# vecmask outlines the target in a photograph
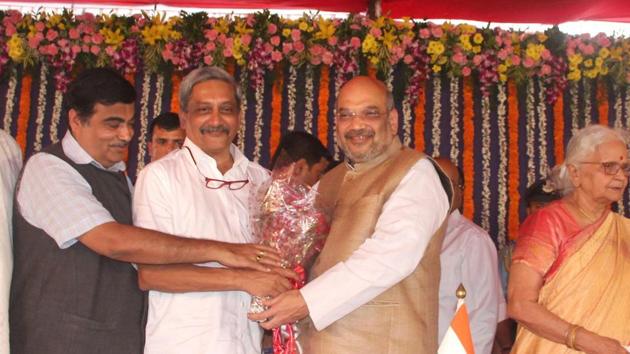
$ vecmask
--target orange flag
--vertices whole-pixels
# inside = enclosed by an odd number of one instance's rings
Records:
[[[465,291],[464,286],[460,284],[460,286],[457,291],[458,302],[456,312],[449,327],[446,332],[438,350],[438,354],[475,354],[472,338],[466,304],[464,303]]]

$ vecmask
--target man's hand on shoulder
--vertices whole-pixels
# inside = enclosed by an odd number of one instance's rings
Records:
[[[309,311],[305,301],[299,290],[289,290],[272,299],[263,301],[263,304],[268,307],[268,309],[258,314],[249,314],[248,316],[251,320],[260,321],[267,320],[259,324],[266,329],[272,329],[284,324],[292,323],[302,319],[309,315]]]

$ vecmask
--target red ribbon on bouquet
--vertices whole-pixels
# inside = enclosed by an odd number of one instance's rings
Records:
[[[298,354],[297,349],[296,340],[293,328],[294,324],[287,324],[273,329],[273,354]],[[294,270],[299,276],[298,280],[292,280],[291,282],[294,289],[301,289],[305,284],[305,270],[301,265],[297,265]],[[286,341],[282,335],[282,328],[286,328],[287,337]]]

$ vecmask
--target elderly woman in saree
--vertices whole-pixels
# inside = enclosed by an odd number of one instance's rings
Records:
[[[583,352],[608,354],[627,353],[625,348],[630,342],[630,220],[610,210],[611,204],[621,200],[628,183],[630,164],[628,160],[628,136],[626,132],[599,125],[592,125],[578,131],[568,144],[565,161],[553,169],[552,176],[555,188],[559,190],[563,197],[531,215],[522,225],[513,258],[508,289],[508,314],[519,322],[517,337],[512,353],[531,353],[550,354]]]

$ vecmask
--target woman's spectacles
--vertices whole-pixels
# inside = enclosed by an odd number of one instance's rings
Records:
[[[244,186],[248,184],[249,180],[242,180],[228,181],[219,179],[209,178],[204,175],[200,170],[192,153],[190,149],[186,146],[183,148],[187,149],[199,173],[205,180],[205,184],[206,188],[213,189],[220,189],[226,186],[230,190],[241,190]]]
[[[610,175],[616,175],[621,169],[625,176],[630,176],[630,162],[623,162],[623,163],[612,161],[605,162],[579,162],[585,164],[595,164],[600,165],[603,169],[605,174]]]

